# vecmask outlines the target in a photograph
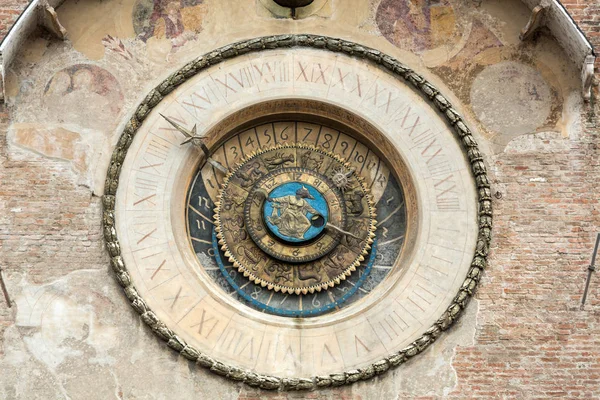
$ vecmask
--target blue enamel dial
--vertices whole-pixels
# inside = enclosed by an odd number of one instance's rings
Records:
[[[208,218],[214,218],[215,199],[211,198],[207,185],[212,185],[211,181],[199,170],[189,188],[187,199],[187,224],[190,243],[199,261],[199,266],[224,295],[230,296],[237,301],[260,312],[287,317],[305,318],[334,312],[365,297],[388,276],[403,248],[407,221],[403,189],[392,173],[383,178],[379,177],[370,183],[371,187],[378,185],[379,195],[375,205],[377,225],[376,236],[370,250],[356,270],[335,286],[312,293],[285,293],[273,290],[251,281],[231,263],[219,244],[214,224],[208,223]],[[280,240],[299,246],[313,241],[323,233],[330,216],[330,209],[322,192],[305,182],[284,182],[269,189],[261,209],[264,220],[264,228]],[[281,221],[282,212],[281,207],[296,198],[303,199],[307,203],[302,213],[295,213],[296,218],[305,217],[307,221],[312,221],[314,217],[323,219],[307,228],[296,231],[286,230],[286,220]],[[243,228],[244,223],[240,220],[239,240],[250,240],[249,235]],[[342,133],[338,132],[341,149],[353,147],[340,141]],[[356,204],[350,199],[345,205],[350,211]],[[380,169],[384,160],[379,160],[375,168]],[[363,168],[370,167],[366,160]],[[297,195],[302,190],[308,194]],[[357,159],[368,159],[359,155]],[[359,145],[353,144],[354,149]]]
[[[268,198],[263,207],[263,217],[267,227],[275,236],[285,241],[296,243],[308,242],[318,236],[325,228],[329,214],[329,209],[326,200],[320,192],[309,184],[298,182],[287,182],[276,187],[269,193]],[[290,207],[303,207],[303,214],[295,217],[290,217],[290,213],[285,212]],[[300,229],[296,230],[291,227],[292,223],[299,221]]]

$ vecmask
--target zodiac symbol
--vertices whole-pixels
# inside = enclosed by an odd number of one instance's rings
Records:
[[[323,262],[328,269],[333,271],[336,275],[342,272],[346,267],[344,264],[344,260],[345,258],[343,252],[340,248],[336,248]]]
[[[239,243],[247,239],[248,235],[244,227],[244,218],[238,215],[236,216],[223,219],[223,225],[224,229],[232,235],[232,239],[236,242]]]
[[[238,199],[237,200],[235,196],[222,196],[221,200],[223,205],[222,206],[226,211],[230,211],[234,206],[237,210],[242,210],[244,206],[245,200],[246,199]]]
[[[361,234],[367,230],[367,225],[366,221],[362,220],[354,220],[354,221],[348,230],[355,236],[345,235],[343,240],[346,245],[350,248],[354,247],[359,246],[362,241]]]
[[[321,269],[321,265],[315,263],[304,266],[298,268],[298,279],[302,281],[313,279],[317,281],[317,282],[321,282],[322,279],[320,275]]]
[[[284,264],[275,263],[266,268],[266,270],[269,275],[272,276],[275,283],[291,282],[292,266]]]
[[[267,258],[260,252],[260,250],[256,248],[248,249],[240,245],[237,250],[238,254],[245,257],[250,261],[252,270],[254,271],[258,271],[258,265]]]
[[[293,163],[295,160],[294,155],[290,153],[286,155],[280,152],[278,152],[269,158],[265,158],[266,166],[269,171],[273,170],[277,168],[285,166],[286,163]]]
[[[318,170],[320,169],[322,165],[324,160],[324,156],[318,153],[314,156],[312,156],[312,152],[308,151],[302,155],[301,159],[303,167],[304,167],[311,170]]]
[[[344,197],[348,210],[351,215],[360,215],[364,212],[364,207],[362,203],[362,200],[365,195],[365,193],[358,189],[345,193]]]
[[[246,188],[252,186],[255,181],[261,178],[264,174],[260,169],[260,164],[258,162],[251,164],[245,168],[245,172],[240,170],[237,174],[241,181],[241,187]]]
[[[344,194],[350,186],[350,178],[355,171],[355,168],[346,171],[344,167],[339,167],[332,172],[331,178],[335,186]]]

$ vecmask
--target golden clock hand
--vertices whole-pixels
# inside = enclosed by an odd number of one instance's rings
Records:
[[[350,232],[344,230],[336,226],[331,224],[332,223],[327,222],[325,226],[326,228],[330,228],[344,235],[350,236],[361,241],[363,240],[363,239],[355,235]]]
[[[190,131],[184,127],[171,119],[167,117],[162,114],[160,114],[164,119],[186,137],[186,139],[180,145],[186,144],[191,142],[195,146],[200,148],[203,152],[205,157],[205,161],[207,162],[224,174],[228,174],[229,170],[219,162],[210,157],[210,152],[206,145],[205,145],[203,137],[199,136],[197,133],[197,128],[196,123]]]
[[[355,235],[350,232],[344,230],[328,222],[325,223],[325,228],[329,228],[334,230],[340,233],[357,239],[362,241],[363,239]],[[316,215],[312,217],[310,221],[312,226],[319,228],[319,227],[323,226],[323,217],[319,215]],[[316,216],[321,217],[319,218],[315,218]]]

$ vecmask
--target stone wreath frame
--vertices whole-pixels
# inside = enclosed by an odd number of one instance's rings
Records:
[[[142,320],[171,348],[187,359],[221,376],[267,390],[311,390],[345,385],[377,376],[407,361],[423,351],[457,320],[473,295],[482,273],[487,263],[492,226],[492,199],[490,185],[482,155],[472,134],[463,119],[441,93],[424,78],[392,57],[380,51],[346,40],[311,34],[287,34],[254,38],[227,45],[196,58],[171,75],[148,94],[127,123],[114,149],[108,169],[103,198],[103,229],[106,245],[117,282],[121,285],[134,310],[140,314]],[[285,378],[257,373],[220,362],[190,346],[162,322],[141,297],[131,280],[129,273],[122,257],[115,226],[115,200],[121,168],[130,145],[138,129],[154,107],[166,96],[187,80],[209,67],[244,54],[267,50],[293,47],[320,49],[347,55],[370,62],[411,84],[438,110],[454,130],[469,161],[478,194],[478,233],[475,253],[468,273],[459,290],[448,307],[435,323],[418,338],[402,350],[394,352],[366,367],[332,374],[305,378]]]

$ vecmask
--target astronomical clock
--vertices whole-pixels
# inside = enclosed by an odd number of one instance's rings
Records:
[[[471,132],[444,94],[396,59],[356,43],[309,35],[287,35],[254,39],[223,47],[193,60],[150,92],[124,125],[108,171],[104,200],[104,231],[115,275],[140,317],[166,344],[184,357],[223,376],[267,389],[310,389],[350,383],[382,373],[417,355],[448,329],[464,307],[484,268],[491,229],[491,202],[485,168]]]

